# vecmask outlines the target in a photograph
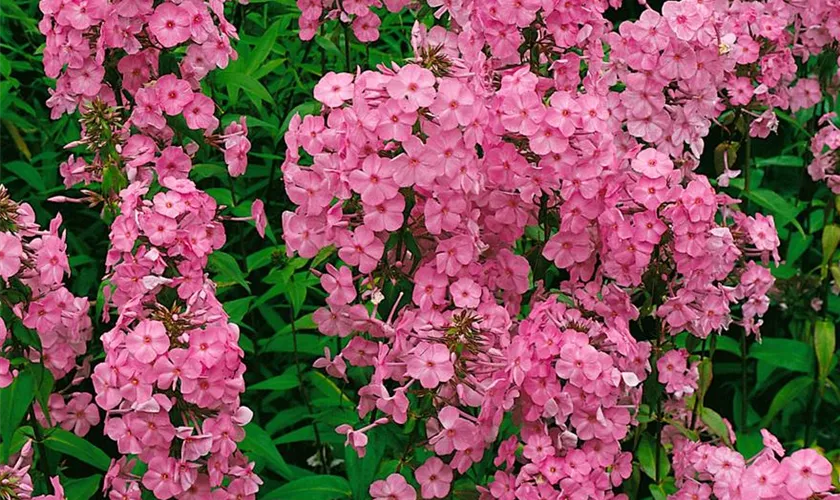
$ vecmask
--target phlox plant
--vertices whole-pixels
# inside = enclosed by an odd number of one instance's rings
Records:
[[[41,156],[62,186],[40,190],[61,216],[8,186],[45,184],[26,162],[8,162],[0,183],[0,499],[283,499],[627,499],[840,500],[839,451],[824,450],[838,421],[816,422],[840,404],[835,328],[840,292],[840,118],[840,0],[277,0],[40,0],[30,29],[43,45],[32,55],[50,81],[44,115],[74,137],[57,156]],[[803,167],[798,203],[763,188],[755,143],[783,151],[763,163]],[[97,259],[78,254],[73,242],[78,213],[90,213],[108,236]],[[281,229],[284,245],[235,250],[251,270],[272,268],[252,289],[226,247],[247,237],[275,240],[268,219]],[[0,123],[25,159],[31,160],[20,115],[38,113],[16,95]],[[79,261],[95,269],[99,292],[87,298],[74,267]],[[719,351],[740,356],[740,380],[728,379]],[[748,400],[780,384],[762,417]],[[735,385],[732,422],[713,407]],[[0,75],[19,70],[19,60],[0,54]],[[777,338],[784,315],[790,316],[795,339]],[[23,10],[7,1],[2,8],[25,25]],[[748,386],[747,359],[756,360],[754,392]],[[228,278],[250,294],[231,299]],[[308,440],[316,444],[287,453],[283,446]],[[77,464],[101,473],[80,479]],[[351,47],[365,47],[365,60],[351,57]],[[4,97],[21,82],[1,82]],[[301,425],[277,439],[276,430]]]
[[[366,385],[359,390],[358,415],[368,424],[336,428],[362,458],[377,426],[404,426],[428,458],[415,461],[407,449],[393,474],[370,485],[369,494],[376,499],[447,498],[475,464],[491,458],[497,472],[476,486],[481,499],[627,498],[637,460],[664,499],[833,498],[830,461],[810,448],[787,454],[775,436],[764,430],[762,451],[748,460],[732,448],[737,437],[729,422],[701,402],[710,382],[709,361],[678,345],[677,336],[687,332],[694,347],[733,331],[759,339],[774,280],[769,267],[781,262],[775,217],[746,214],[740,201],[718,189],[738,179],[749,187],[749,157],[742,177],[734,151],[722,149],[719,176],[711,179],[698,170],[706,136],[715,125],[734,129],[744,143],[776,132],[779,112],[814,107],[825,95],[836,98],[840,5],[835,1],[667,1],[658,10],[643,3],[639,19],[613,25],[604,14],[621,1],[513,1],[428,2],[436,20],[433,26],[416,22],[411,34],[413,57],[402,63],[324,75],[313,91],[321,113],[293,117],[285,136],[287,154],[282,168],[287,196],[297,207],[282,218],[287,253],[320,262],[334,252],[334,262],[314,270],[329,297],[313,317],[322,334],[348,340],[314,364],[333,377],[346,380],[350,367],[365,367]],[[320,23],[336,18],[351,25],[360,42],[377,38],[377,2],[301,2],[301,38],[312,37]],[[829,114],[811,144],[815,159],[807,172],[836,189],[838,131]],[[817,57],[836,68],[829,74],[807,75],[800,62]],[[400,2],[385,2],[389,11],[403,7]],[[662,481],[672,467],[674,480]]]
[[[236,448],[253,413],[239,402],[244,386],[239,327],[229,321],[206,271],[209,255],[225,243],[225,208],[189,179],[194,157],[202,146],[221,153],[232,177],[245,172],[250,145],[244,118],[221,126],[213,99],[202,92],[200,81],[215,68],[224,68],[236,54],[229,43],[238,33],[225,18],[223,2],[61,1],[42,1],[40,29],[46,38],[43,61],[47,75],[58,79],[47,103],[54,119],[65,113],[79,112],[82,137],[66,147],[78,151],[58,167],[67,187],[82,187],[82,197],[57,196],[52,201],[96,205],[111,228],[101,298],[101,324],[114,320],[100,336],[104,357],[76,364],[92,334],[88,300],[73,298],[61,284],[69,268],[57,217],[46,232],[38,229],[29,206],[15,204],[3,190],[0,194],[0,265],[4,300],[14,290],[20,297],[7,320],[33,330],[39,338],[27,347],[14,341],[4,353],[21,355],[46,367],[57,381],[73,371],[77,372],[69,387],[39,400],[35,414],[40,427],[58,425],[82,437],[102,419],[105,434],[114,441],[120,455],[107,469],[102,492],[112,499],[140,499],[144,491],[156,498],[253,498],[262,483],[247,458]],[[19,450],[17,462],[1,471],[0,497],[28,499],[32,490],[27,471],[33,457],[31,444]],[[262,235],[266,223],[261,201],[253,201],[251,217]],[[0,360],[0,383],[8,386],[16,374],[5,357]],[[92,381],[93,393],[64,393],[87,378]],[[65,498],[57,476],[53,498]]]

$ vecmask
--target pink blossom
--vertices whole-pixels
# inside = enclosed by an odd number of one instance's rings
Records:
[[[384,480],[379,480],[372,483],[369,489],[369,493],[374,500],[416,500],[416,492],[406,481],[402,475],[395,473],[390,475]]]
[[[415,347],[413,356],[408,360],[407,373],[410,376],[419,380],[424,388],[431,389],[442,383],[449,381],[454,375],[454,368],[450,359],[450,353],[446,346],[439,344],[431,344],[422,342]]]
[[[416,469],[414,473],[415,477],[421,488],[421,495],[425,498],[445,498],[450,490],[450,486],[453,476],[450,467],[437,457],[431,457],[421,466]]]
[[[164,2],[157,7],[149,20],[149,29],[152,35],[165,47],[173,47],[188,40],[190,36],[190,17],[186,10],[174,3],[168,2]]]
[[[20,240],[11,234],[4,232],[0,232],[0,277],[6,280],[19,272],[21,266],[22,248]]]

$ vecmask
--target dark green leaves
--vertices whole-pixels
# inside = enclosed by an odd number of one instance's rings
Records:
[[[783,368],[791,371],[807,373],[810,372],[814,365],[814,356],[812,348],[806,343],[790,339],[778,338],[764,338],[762,342],[753,344],[749,352],[749,357],[756,359],[763,363],[776,367]]]
[[[831,369],[832,360],[836,346],[836,341],[835,324],[825,320],[820,320],[815,324],[814,337],[814,346],[818,364],[818,372],[820,380],[827,380]]]
[[[263,497],[264,500],[333,500],[351,497],[351,490],[347,480],[339,476],[325,475],[307,477],[296,479],[272,491]]]
[[[237,283],[250,292],[250,287],[243,272],[234,258],[229,254],[217,250],[208,257],[208,266],[215,274],[214,279],[219,286],[229,286]]]
[[[34,376],[30,371],[24,370],[15,378],[12,384],[0,391],[0,438],[2,438],[2,445],[0,445],[0,463],[6,463],[9,456],[13,435],[19,424],[28,411],[35,394],[34,390],[35,384]]]
[[[767,412],[761,422],[762,427],[767,427],[777,414],[797,399],[806,396],[810,387],[814,382],[813,378],[806,376],[800,376],[790,381],[779,390],[775,395]]]
[[[642,471],[649,477],[654,480],[664,478],[670,470],[670,463],[667,452],[663,449],[661,444],[657,443],[655,437],[645,433],[640,440],[636,456]],[[657,447],[659,447],[658,454],[659,463],[658,474],[657,473]]]
[[[49,448],[82,461],[103,471],[107,471],[111,461],[108,455],[100,449],[86,440],[60,428],[55,428],[50,430],[44,441],[44,445]]]
[[[290,479],[294,477],[294,473],[283,458],[273,443],[270,435],[255,423],[251,423],[245,426],[246,437],[239,444],[240,449],[249,453],[249,457],[258,463],[266,466],[285,479]]]
[[[102,475],[95,475],[84,478],[78,479],[65,479],[61,482],[65,490],[65,495],[68,500],[88,500],[94,497],[98,491],[102,480]]]

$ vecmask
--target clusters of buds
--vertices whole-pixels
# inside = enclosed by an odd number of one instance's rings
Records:
[[[16,370],[11,367],[9,360],[17,356],[25,358],[30,362],[42,364],[57,380],[78,369],[82,379],[89,370],[86,362],[76,362],[84,354],[92,334],[89,301],[85,298],[74,296],[63,284],[70,273],[65,236],[59,230],[62,220],[60,214],[52,220],[47,231],[36,224],[34,211],[28,203],[18,203],[13,200],[4,186],[0,185],[0,304],[4,313],[0,320],[0,388],[8,386],[12,381]],[[36,332],[37,338],[28,342],[11,334],[17,324]]]

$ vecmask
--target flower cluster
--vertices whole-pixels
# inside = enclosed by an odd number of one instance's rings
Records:
[[[359,41],[366,42],[371,42],[379,39],[379,28],[381,24],[381,19],[371,8],[382,6],[381,0],[355,0],[351,2],[345,2],[333,0],[297,0],[297,5],[301,12],[298,22],[300,39],[311,40],[315,35],[320,25],[324,22],[331,19],[338,19],[350,25],[354,34]],[[385,0],[384,4],[389,12],[398,12],[410,3],[410,0]]]
[[[32,465],[33,451],[32,440],[27,440],[19,452],[11,457],[10,465],[0,464],[0,498],[26,500],[65,500],[64,490],[59,477],[51,477],[50,481],[55,491],[55,495],[44,495],[32,496],[33,484],[29,471]]]
[[[59,231],[62,220],[59,214],[51,222],[48,230],[41,229],[36,222],[32,207],[27,203],[18,204],[11,199],[5,187],[0,184],[0,297],[0,303],[13,314],[5,320],[17,322],[37,333],[38,344],[23,345],[18,340],[12,341],[12,324],[0,319],[0,347],[5,346],[0,357],[0,388],[8,386],[15,375],[8,358],[22,355],[48,369],[56,380],[79,368],[82,372],[82,364],[77,364],[77,358],[85,354],[88,342],[91,338],[91,320],[88,314],[90,304],[86,298],[74,296],[63,284],[70,273],[64,234]]]
[[[669,498],[676,500],[707,500],[713,497],[722,500],[742,498],[773,498],[796,499],[818,498],[832,489],[831,480],[832,467],[829,461],[812,449],[802,449],[785,458],[785,450],[776,438],[766,430],[762,430],[764,449],[746,462],[742,455],[728,447],[690,441],[680,435],[674,438],[674,465],[679,491]]]
[[[486,493],[495,498],[539,498],[556,487],[581,496],[607,495],[630,473],[630,457],[619,448],[640,398],[637,387],[648,374],[651,345],[634,340],[631,331],[643,315],[660,326],[646,338],[687,331],[700,339],[736,324],[758,336],[774,277],[760,263],[779,260],[775,222],[772,216],[747,216],[698,169],[704,139],[715,122],[734,123],[731,133],[740,141],[768,135],[778,124],[774,110],[812,107],[823,95],[817,78],[797,78],[796,57],[815,55],[835,41],[839,11],[832,2],[730,2],[666,1],[660,13],[647,6],[638,20],[623,22],[615,31],[604,17],[608,2],[429,2],[438,17],[449,16],[451,27],[415,25],[411,38],[416,58],[406,65],[324,76],[313,91],[322,113],[292,119],[285,137],[288,150],[283,169],[286,191],[298,208],[282,216],[287,251],[308,259],[333,246],[344,265],[316,271],[329,298],[314,317],[322,334],[352,338],[341,352],[315,362],[333,376],[344,377],[348,365],[374,368],[369,384],[360,391],[359,415],[385,414],[360,429],[340,426],[349,444],[363,454],[369,429],[390,422],[426,419],[425,444],[436,454],[414,472],[424,498],[445,497],[456,472],[462,474],[496,442],[502,414],[514,413],[521,429],[499,445],[496,466],[504,465]],[[699,375],[683,350],[657,357],[658,378],[677,399],[695,392]],[[572,303],[568,308],[548,297],[533,270],[543,257],[560,269],[560,289]],[[412,496],[398,476],[371,486],[372,496]],[[323,11],[321,2],[304,3],[303,37],[312,36]],[[532,289],[529,320],[517,321],[524,295]],[[726,160],[719,184],[725,185],[740,173]],[[347,3],[334,17],[348,21]]]
[[[665,388],[666,392],[678,398],[693,394],[698,387],[698,381],[699,377],[698,368],[698,362],[691,363],[689,367],[689,353],[684,349],[676,349],[667,352],[658,359],[657,364],[658,381],[666,386]]]
[[[147,466],[141,476],[135,475],[134,458],[124,457],[113,464],[104,486],[113,498],[139,499],[144,488],[159,498],[207,498],[210,494],[253,499],[261,483],[247,459],[236,449],[252,413],[240,404],[244,372],[237,325],[230,323],[206,271],[209,255],[225,243],[223,207],[188,178],[200,146],[193,137],[222,152],[231,177],[245,173],[250,146],[245,120],[233,121],[221,129],[215,102],[201,91],[200,81],[214,68],[224,68],[236,55],[230,41],[237,38],[236,29],[224,18],[223,1],[185,0],[181,2],[60,0],[42,2],[42,32],[47,36],[44,63],[47,74],[58,79],[49,103],[54,116],[81,110],[82,137],[69,148],[83,148],[92,160],[72,156],[59,167],[67,187],[99,183],[102,192],[85,190],[82,201],[58,196],[59,201],[102,203],[111,222],[103,320],[116,310],[116,325],[101,337],[106,359],[92,370],[96,404],[107,412],[103,425],[121,454],[141,459]],[[74,395],[69,402],[49,400],[59,424],[82,435],[96,422],[89,416],[90,395]],[[252,217],[262,235],[266,224],[261,202],[252,203]],[[177,57],[176,72],[160,73],[163,57]],[[105,69],[115,66],[118,77]]]
[[[177,3],[166,1],[154,6],[152,1],[60,0],[46,0],[39,5],[44,16],[39,26],[47,40],[43,61],[47,76],[57,78],[56,88],[48,102],[55,118],[64,113],[71,113],[80,105],[97,97],[109,103],[122,102],[125,91],[133,96],[148,80],[159,73],[158,62],[162,50],[186,44],[187,54],[179,65],[182,76],[194,84],[215,67],[224,68],[236,54],[230,44],[230,38],[237,38],[236,28],[225,20],[222,1],[191,0]],[[105,79],[106,63],[114,51],[125,51],[116,66],[122,78],[121,88],[114,87]],[[196,105],[207,104],[202,98]]]
[[[230,40],[238,38],[235,27],[225,19],[222,0],[203,1],[163,2],[154,7],[151,1],[50,0],[39,3],[44,16],[39,26],[47,40],[43,58],[46,75],[56,79],[56,87],[47,103],[54,119],[79,108],[84,115],[92,112],[91,103],[124,109],[130,117],[124,128],[107,132],[127,136],[127,126],[137,127],[150,138],[164,142],[171,140],[174,134],[165,117],[181,115],[189,129],[203,131],[207,143],[222,149],[231,175],[237,176],[244,172],[250,145],[243,127],[232,123],[220,134],[214,133],[219,125],[213,100],[201,92],[200,81],[214,68],[225,68],[236,55]],[[60,168],[68,187],[80,182],[101,181],[106,159],[97,157],[91,166],[84,159],[71,157]],[[180,77],[173,74],[160,75],[160,54],[175,48],[186,48],[178,65]],[[119,78],[106,78],[107,64],[115,64]],[[103,127],[104,123],[86,123],[88,127]]]
[[[109,305],[116,308],[118,315],[115,327],[101,337],[107,358],[94,368],[93,377],[97,404],[107,411],[104,431],[117,442],[119,453],[137,456],[149,465],[141,483],[159,498],[201,498],[215,488],[224,486],[228,494],[252,498],[261,482],[235,444],[245,436],[242,427],[250,421],[251,410],[240,405],[239,395],[244,391],[242,352],[239,346],[239,328],[230,322],[215,294],[215,286],[204,271],[210,253],[224,244],[225,236],[217,202],[188,179],[189,160],[179,147],[168,146],[155,161],[154,151],[145,159],[133,158],[139,179],[120,192],[119,212],[110,229],[111,250],[108,257]],[[128,469],[117,463],[110,488],[130,498],[140,498],[139,484]],[[187,162],[185,167],[169,169],[168,155]],[[160,185],[150,195],[150,180],[156,175]]]
[[[811,140],[811,151],[814,157],[813,161],[809,164],[807,170],[813,180],[825,182],[834,194],[840,194],[840,129],[835,122],[836,115],[832,112],[820,118],[819,122],[822,126],[815,136]]]

